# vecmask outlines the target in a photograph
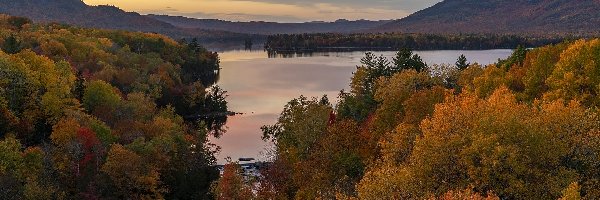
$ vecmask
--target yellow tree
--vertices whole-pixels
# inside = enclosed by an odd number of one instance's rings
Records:
[[[561,53],[560,58],[550,77],[546,80],[546,84],[550,87],[550,91],[543,97],[550,100],[562,99],[567,100],[576,100],[581,102],[587,106],[596,106],[600,105],[600,100],[596,97],[600,92],[598,85],[600,84],[600,55],[600,38],[588,41],[584,40],[578,40]]]
[[[164,190],[160,185],[159,174],[153,167],[145,163],[142,157],[118,144],[112,145],[107,157],[106,161],[100,170],[106,174],[114,185],[115,193],[113,194],[115,198],[150,199],[160,199]]]
[[[546,80],[552,73],[556,64],[560,58],[561,52],[567,48],[569,44],[565,43],[536,48],[528,52],[523,65],[526,71],[523,81],[525,86],[524,99],[531,102],[535,99],[541,99],[543,94],[548,91],[549,87],[546,82]]]
[[[234,200],[243,199],[250,200],[255,198],[252,192],[252,188],[251,183],[242,176],[243,172],[240,165],[236,163],[229,163],[224,166],[224,170],[222,175],[220,179],[214,183],[212,187],[212,191],[215,196],[215,199],[220,200]]]
[[[597,117],[575,102],[564,105],[561,101],[530,105],[519,103],[514,95],[506,87],[501,87],[488,98],[482,99],[473,94],[463,94],[459,96],[447,96],[445,102],[437,105],[434,114],[422,122],[418,131],[408,126],[399,126],[395,134],[386,137],[380,144],[384,157],[375,167],[370,169],[358,186],[359,197],[373,198],[378,194],[394,193],[394,198],[421,198],[430,193],[436,196],[442,195],[451,190],[459,190],[472,187],[476,191],[487,192],[492,191],[502,198],[535,199],[557,199],[565,187],[589,170],[577,163],[588,163],[583,166],[592,167],[597,159],[580,153],[597,151],[586,145],[577,144],[578,138],[589,137],[585,141],[591,141],[588,132],[599,129]],[[411,139],[415,133],[422,132],[411,146]],[[404,159],[406,152],[410,152],[408,158]],[[590,174],[586,180],[595,176]]]

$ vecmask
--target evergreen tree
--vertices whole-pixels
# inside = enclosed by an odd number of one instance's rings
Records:
[[[421,57],[417,54],[413,54],[412,50],[405,48],[397,52],[396,56],[393,60],[396,69],[399,71],[405,70],[412,69],[416,70],[417,72],[421,72],[425,69],[427,65],[423,61]]]
[[[510,57],[505,60],[499,60],[499,61],[497,66],[507,71],[515,65],[522,65],[528,51],[524,46],[520,45],[514,50]]]
[[[32,23],[32,22],[30,19],[22,17],[18,17],[12,16],[7,19],[7,22],[16,29],[20,31],[23,27],[24,25]]]
[[[17,53],[21,51],[21,42],[17,40],[17,38],[13,35],[11,35],[5,39],[3,44],[2,45],[2,50],[7,53],[9,54],[13,54]]]
[[[85,91],[85,79],[83,76],[82,72],[78,72],[77,75],[77,77],[74,88],[73,89],[73,93],[75,97],[76,98],[81,101],[83,100],[83,98]]]
[[[463,55],[465,54],[461,54],[457,60],[457,62],[455,64],[460,71],[461,69],[461,71],[467,68],[470,64],[471,63],[467,63],[467,59],[466,56]]]

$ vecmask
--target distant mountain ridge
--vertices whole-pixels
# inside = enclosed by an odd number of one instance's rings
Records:
[[[134,12],[126,12],[114,6],[89,6],[80,0],[0,0],[0,13],[4,13],[10,15],[27,17],[37,22],[57,22],[88,27],[150,32],[160,32],[171,31],[177,28],[171,24],[149,18]]]
[[[183,28],[134,12],[126,12],[114,6],[100,5],[102,6],[91,6],[87,5],[81,0],[0,0],[0,13],[15,16],[27,17],[35,22],[48,23],[54,22],[90,28],[95,28],[144,32],[155,33],[166,35],[176,40],[196,38],[204,46],[213,49],[219,49],[222,45],[231,46],[238,46],[243,45],[243,41],[249,38],[256,40],[264,40],[266,37],[252,34],[244,34],[218,30],[208,30],[201,28]]]
[[[236,44],[248,38],[264,40],[266,35],[275,34],[324,33],[394,32],[409,33],[456,34],[464,33],[475,34],[479,33],[543,35],[556,34],[563,34],[596,35],[600,34],[600,0],[445,0],[429,8],[420,11],[400,20],[386,20],[376,21],[360,20],[356,21],[340,20],[332,22],[283,23],[267,22],[235,22],[213,19],[199,19],[183,17],[160,15],[141,15],[135,12],[126,12],[114,6],[88,6],[81,0],[0,0],[0,13],[30,18],[36,22],[57,22],[87,27],[161,33],[177,39],[198,37],[201,41],[218,42],[232,41]]]
[[[246,22],[236,22],[214,19],[198,19],[178,16],[158,15],[147,15],[148,17],[180,27],[187,28],[203,28],[212,30],[216,30],[250,34],[261,34],[265,35],[276,34],[288,34],[311,33],[339,33],[362,32],[382,25],[390,22],[393,20],[381,20],[377,21],[361,20],[352,21],[341,19],[334,22],[316,22],[294,23],[282,23],[258,21]]]
[[[0,0],[0,13],[16,16],[21,16],[29,18],[36,22],[57,22],[86,27],[112,29],[161,33],[176,38],[185,38],[198,37],[219,39],[224,38],[264,38],[256,35],[304,33],[331,32],[341,33],[362,31],[374,28],[389,22],[390,20],[373,21],[363,20],[354,21],[340,20],[333,22],[282,23],[268,22],[235,22],[213,19],[199,19],[175,16],[157,15],[141,15],[135,12],[126,12],[114,6],[103,5],[95,6],[86,5],[82,0]]]
[[[446,0],[429,8],[422,10],[402,19],[394,21],[371,30],[371,32],[389,32],[422,33],[453,34],[460,33],[491,33],[530,34],[600,34],[600,0]]]

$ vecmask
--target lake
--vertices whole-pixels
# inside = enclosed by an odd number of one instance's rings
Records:
[[[219,84],[224,90],[228,91],[229,110],[246,114],[230,117],[227,124],[228,132],[219,139],[211,139],[212,143],[221,146],[221,151],[217,156],[219,164],[224,164],[226,156],[236,160],[241,157],[253,157],[263,161],[271,145],[261,140],[262,133],[260,129],[261,126],[275,123],[285,104],[292,99],[303,95],[309,97],[319,97],[326,94],[333,104],[337,101],[337,96],[342,89],[348,90],[351,77],[365,52],[325,52],[287,56],[269,56],[267,52],[261,51],[235,51],[219,52],[221,60],[221,73]],[[420,55],[427,64],[453,64],[460,55],[464,54],[471,63],[478,63],[484,65],[494,63],[500,58],[507,58],[513,50],[494,50],[459,51],[453,50],[427,51],[414,51]],[[396,52],[375,52],[376,55],[383,55],[391,59]]]

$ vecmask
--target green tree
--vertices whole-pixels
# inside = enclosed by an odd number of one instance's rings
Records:
[[[499,60],[498,64],[496,66],[506,71],[510,70],[514,65],[518,65],[518,66],[522,65],[526,57],[527,53],[529,50],[520,44],[507,59],[503,60]]]
[[[23,17],[10,16],[7,20],[9,24],[15,28],[16,29],[20,31],[23,27],[23,26],[27,24],[31,24],[32,22],[33,21],[27,18]]]
[[[461,54],[457,60],[455,64],[458,69],[462,71],[463,70],[467,68],[467,67],[471,64],[467,62],[467,59],[465,55],[463,54]]]
[[[382,56],[377,56],[371,52],[367,52],[363,58],[361,58],[361,62],[362,66],[359,66],[352,79],[351,88],[352,93],[362,95],[372,95],[376,82],[379,77],[388,77],[397,72],[398,71],[391,67],[390,63],[386,57]]]
[[[280,153],[289,154],[289,158],[294,159],[305,159],[316,145],[319,138],[326,130],[332,108],[328,101],[322,101],[315,98],[309,99],[306,97],[302,96],[289,102],[286,105],[276,124],[262,127],[263,133],[263,140],[269,140],[275,142]]]
[[[3,51],[9,54],[14,54],[20,52],[22,48],[21,41],[19,41],[15,35],[11,35],[6,38],[5,38],[3,43],[2,46],[1,45]]]
[[[412,69],[418,71],[416,72],[421,72],[425,70],[427,66],[418,54],[413,54],[412,50],[405,48],[403,48],[398,52],[393,60],[394,66],[395,64],[395,69],[399,71],[404,70]]]
[[[88,83],[86,87],[85,92],[83,96],[83,106],[87,111],[92,113],[98,111],[105,110],[110,113],[121,101],[121,97],[116,93],[117,89],[107,83],[103,81],[93,81]]]

